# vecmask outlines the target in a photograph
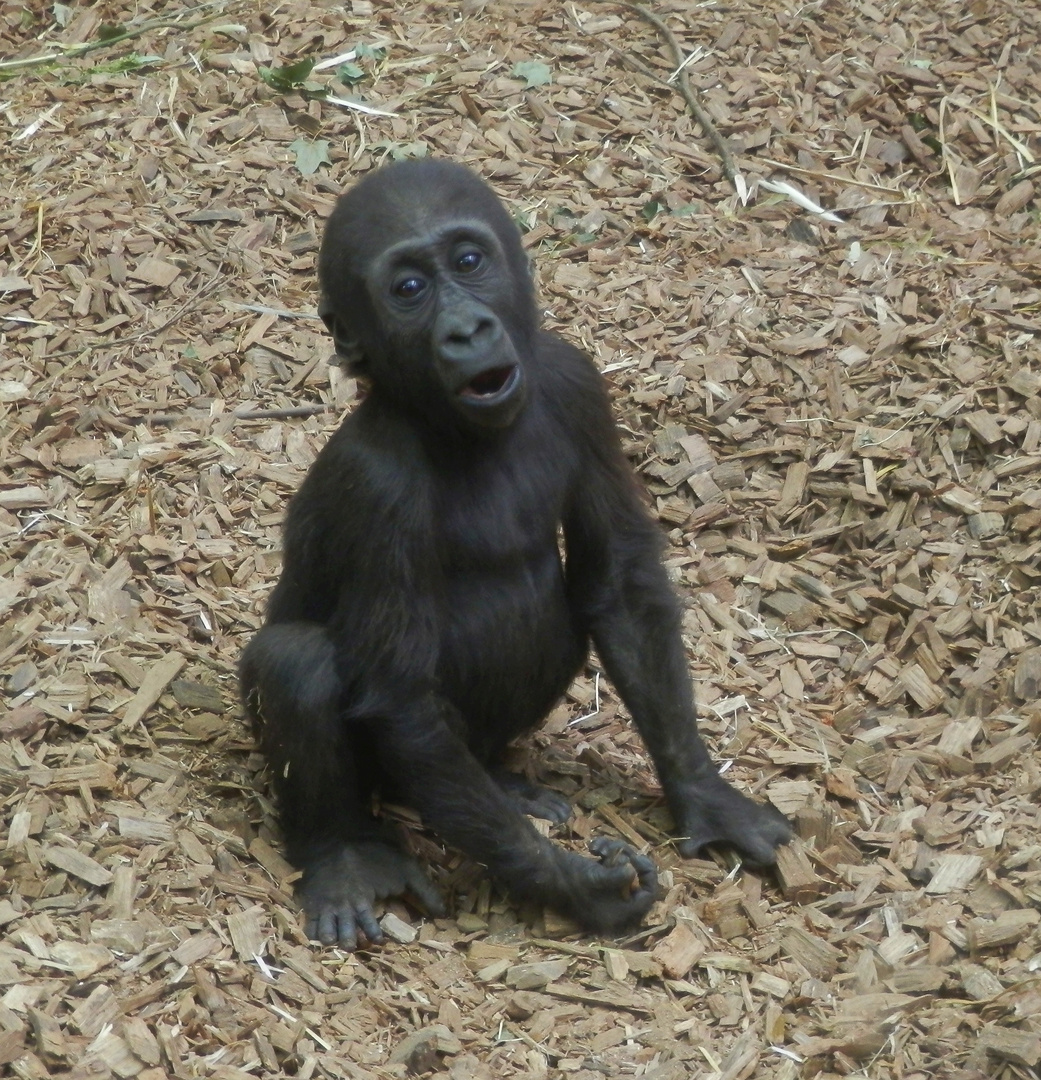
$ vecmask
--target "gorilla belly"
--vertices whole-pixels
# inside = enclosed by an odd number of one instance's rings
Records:
[[[495,573],[480,574],[471,569],[447,589],[438,674],[443,693],[460,710],[467,724],[469,744],[480,760],[492,760],[514,736],[537,725],[564,692],[585,658],[588,640],[577,625],[567,603],[560,563],[554,556],[535,567],[525,566],[507,575],[498,567]]]

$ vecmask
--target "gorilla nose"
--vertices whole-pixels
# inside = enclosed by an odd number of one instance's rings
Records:
[[[523,399],[523,379],[517,354],[502,324],[489,309],[477,304],[461,304],[442,312],[434,324],[435,365],[444,386],[460,405],[472,413],[475,408],[490,419],[496,410],[510,408],[510,420]]]
[[[473,355],[483,353],[497,338],[498,322],[488,314],[480,314],[467,314],[445,319],[439,329],[439,345],[441,350],[448,358],[460,360],[470,359]]]

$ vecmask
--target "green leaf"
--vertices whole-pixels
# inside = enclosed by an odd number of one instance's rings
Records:
[[[123,57],[95,65],[90,69],[92,74],[117,74],[136,71],[146,66],[161,63],[163,58],[156,56],[144,56],[134,53],[130,53]]]
[[[386,50],[381,47],[376,47],[363,43],[359,43],[354,47],[355,57],[359,60],[365,60],[378,61],[383,59],[386,54]]]
[[[302,175],[313,175],[322,164],[331,164],[328,154],[329,142],[325,140],[311,140],[300,137],[287,147],[296,155],[295,165]]]
[[[662,203],[655,199],[651,199],[641,207],[641,214],[646,221],[649,222],[665,209]]]
[[[512,75],[525,81],[526,88],[530,88],[549,84],[552,80],[552,74],[550,68],[544,63],[537,61],[530,61],[516,63],[511,71]]]
[[[395,160],[403,160],[413,158],[421,158],[426,156],[428,151],[427,145],[422,142],[414,142],[395,145],[390,148],[391,157]]]
[[[353,85],[366,77],[366,72],[358,64],[348,62],[337,68],[336,73],[336,78],[342,83],[346,85]]]
[[[277,70],[280,76],[292,85],[298,85],[303,83],[311,73],[313,69],[315,61],[309,57],[297,62],[297,63],[285,66]]]
[[[288,92],[302,87],[313,69],[315,61],[308,58],[291,65],[276,68],[258,67],[258,71],[262,80],[274,89],[281,92]]]
[[[520,231],[525,234],[533,230],[537,223],[537,213],[534,211],[529,211],[515,210],[512,216],[515,223]]]

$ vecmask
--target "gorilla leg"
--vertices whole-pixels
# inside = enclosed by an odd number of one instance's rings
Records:
[[[359,738],[341,713],[342,683],[335,669],[333,644],[322,627],[315,623],[297,622],[268,625],[252,639],[241,659],[240,676],[245,702],[272,773],[290,860],[305,872],[298,891],[305,911],[307,935],[328,944],[336,942],[353,949],[360,931],[373,943],[383,939],[373,911],[374,901],[412,891],[433,914],[441,911],[441,899],[416,863],[397,849],[366,805],[374,784],[358,776],[356,748]]]
[[[569,852],[541,836],[521,813],[524,802],[502,788],[457,735],[454,710],[450,704],[430,694],[371,722],[379,763],[401,786],[407,802],[419,810],[425,823],[444,839],[488,867],[491,874],[515,896],[553,907],[591,930],[616,931],[642,919],[657,896],[657,876],[653,863],[622,842],[601,837],[590,844],[594,860]],[[539,816],[544,816],[545,804],[539,804]]]
[[[420,868],[387,840],[365,804],[373,783],[360,781],[358,761],[369,761],[369,777],[377,758],[381,773],[442,837],[481,862],[516,896],[548,904],[595,930],[614,930],[640,920],[658,894],[654,864],[622,843],[604,840],[591,846],[594,860],[565,851],[539,835],[519,811],[524,805],[539,815],[563,814],[522,778],[508,779],[509,795],[473,757],[461,735],[466,726],[451,705],[431,694],[420,694],[391,705],[391,694],[371,716],[345,717],[341,706],[343,682],[337,673],[333,642],[318,623],[275,623],[259,631],[244,653],[240,672],[246,703],[257,724],[279,799],[289,858],[305,872],[299,889],[309,937],[354,949],[360,934],[375,944],[383,939],[372,908],[376,900],[411,891],[432,914],[442,912],[441,899]]]
[[[240,674],[246,706],[254,723],[255,733],[270,764],[273,784],[280,803],[289,854],[294,861],[305,856],[316,837],[356,838],[365,821],[365,790],[360,786],[347,733],[337,708],[343,686],[335,670],[333,645],[322,627],[314,623],[296,622],[270,625],[261,630],[248,645],[241,660]]]

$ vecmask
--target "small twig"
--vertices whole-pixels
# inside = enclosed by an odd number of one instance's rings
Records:
[[[0,73],[76,59],[96,50],[110,47],[141,36],[153,30],[177,27],[184,30],[193,29],[217,17],[221,11],[190,23],[179,22],[179,17],[194,11],[216,8],[221,9],[226,6],[225,0],[213,0],[187,9],[172,18],[153,19],[104,39],[63,47],[59,52],[0,62]]]
[[[236,420],[281,419],[307,417],[330,411],[332,407],[323,403],[315,403],[288,407],[236,411],[211,415],[179,413],[159,413],[123,418],[131,425],[147,424],[157,426],[170,426],[188,420],[195,422],[210,420],[218,420],[224,417],[230,417]]]
[[[321,403],[288,407],[239,411],[235,411],[231,414],[234,418],[244,420],[293,418],[294,417],[305,417],[329,411],[331,406]]]
[[[991,126],[997,139],[1002,138],[1006,140],[1016,153],[1029,164],[1035,164],[1035,158],[1026,143],[1014,137],[1005,126],[1000,123],[997,117],[997,105],[995,88],[991,87],[991,105],[989,113],[985,113],[978,109],[968,101],[953,96],[949,98],[950,104],[964,109],[985,123]]]
[[[945,131],[946,112],[951,100],[950,95],[945,95],[939,103],[938,117],[937,138],[941,148],[943,162],[947,170],[953,198],[956,205],[962,205],[958,184],[958,176],[957,169],[960,164],[958,157],[948,144]]]
[[[737,192],[741,193],[737,178],[739,174],[730,148],[700,101],[698,93],[690,84],[686,69],[687,59],[678,41],[666,23],[657,15],[641,5],[624,0],[607,0],[634,12],[656,29],[666,41],[672,56],[675,69],[672,81],[665,80],[636,58],[612,46],[613,49],[644,74],[663,85],[679,89],[691,113],[699,124],[718,155],[723,173]]]
[[[900,197],[902,201],[906,202],[909,196],[907,192],[901,189],[868,182],[824,170],[814,170],[767,158],[757,155],[757,161],[781,170],[799,175],[807,176],[826,181],[853,186],[866,190]]]
[[[320,318],[316,312],[296,312],[281,308],[275,308],[268,305],[248,303],[228,303],[229,307],[242,310],[246,310],[262,314],[269,314],[281,318],[294,319],[319,320]]]

